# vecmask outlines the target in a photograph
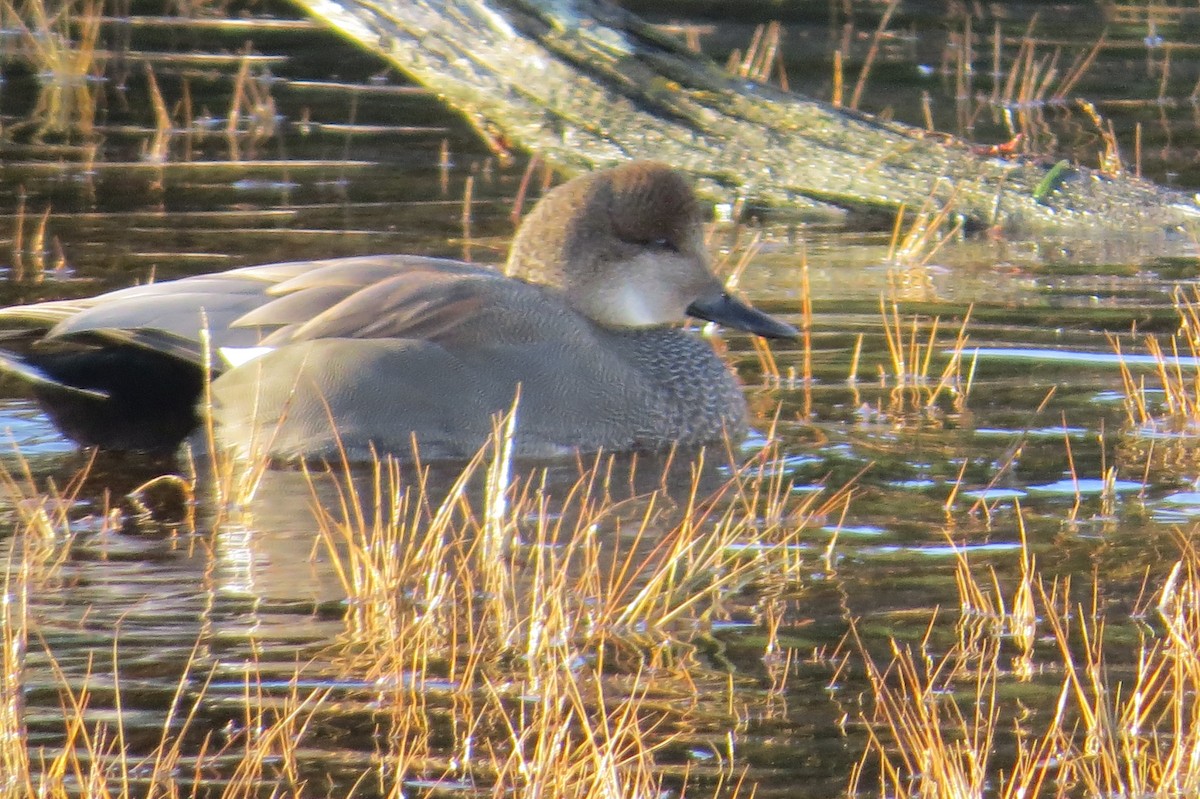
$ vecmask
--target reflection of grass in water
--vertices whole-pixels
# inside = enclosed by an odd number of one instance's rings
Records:
[[[22,32],[22,56],[38,76],[40,94],[30,119],[40,137],[47,134],[90,137],[93,131],[97,97],[92,83],[103,71],[96,51],[103,8],[97,0],[78,0],[50,8],[44,0],[27,0],[17,7],[11,0],[2,0],[3,15]]]
[[[96,114],[104,99],[105,53],[98,48],[103,16],[103,3],[93,0],[0,0],[0,14],[6,26],[20,33],[20,47],[6,54],[4,59],[27,65],[37,78],[39,95],[27,119],[13,126],[12,130],[32,129],[35,142],[48,136],[95,141]],[[166,62],[211,63],[217,69],[236,64],[224,131],[235,160],[239,160],[243,138],[252,147],[277,134],[276,108],[267,78],[254,70],[255,62],[248,45],[239,58],[223,53],[213,54],[195,53],[164,56]],[[174,131],[172,115],[148,60],[143,63],[153,120],[145,150],[146,160],[158,164],[169,162],[168,144]],[[181,103],[183,113],[182,128],[192,133],[204,133],[191,117],[190,94],[185,86]],[[124,84],[124,76],[107,75],[109,79]]]
[[[52,208],[47,204],[40,216],[31,217],[27,212],[26,194],[22,186],[17,195],[17,206],[13,220],[10,250],[11,264],[11,281],[18,282],[29,280],[37,284],[43,281],[49,269],[60,274],[67,266],[64,252],[57,236],[51,236],[51,246],[47,247],[47,236]],[[48,261],[50,254],[53,259]]]

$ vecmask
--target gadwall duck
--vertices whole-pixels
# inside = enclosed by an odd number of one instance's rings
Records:
[[[197,428],[205,404],[204,364],[212,363],[211,412],[218,443],[247,456],[363,459],[378,451],[410,455],[414,440],[422,458],[468,457],[492,434],[494,416],[517,404],[515,448],[518,455],[540,457],[578,450],[660,450],[674,445],[695,446],[745,434],[746,406],[738,382],[706,341],[677,326],[688,315],[775,339],[794,336],[795,329],[731,297],[711,271],[702,238],[702,212],[686,179],[661,164],[638,162],[578,177],[548,192],[524,221],[513,242],[505,272],[451,260],[405,255],[368,256],[265,265],[129,288],[85,300],[55,301],[0,310],[0,326],[9,330],[0,369],[24,378],[59,429],[81,444],[121,450],[172,451]]]

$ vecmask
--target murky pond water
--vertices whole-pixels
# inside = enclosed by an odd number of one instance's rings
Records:
[[[1104,618],[1103,681],[1115,694],[1137,677],[1140,657],[1172,628],[1152,610],[1167,607],[1200,512],[1200,451],[1194,421],[1164,422],[1165,397],[1143,336],[1175,334],[1200,264],[1194,234],[1149,243],[1101,233],[1088,239],[959,238],[894,254],[890,221],[872,217],[829,228],[784,221],[713,233],[713,248],[731,264],[754,242],[739,288],[758,304],[803,325],[806,292],[812,309],[807,341],[772,346],[770,361],[744,336],[721,332],[716,341],[743,377],[761,435],[730,459],[664,465],[650,460],[520,466],[505,503],[498,503],[486,462],[456,487],[460,467],[345,476],[280,469],[228,480],[205,463],[87,456],[65,441],[14,385],[0,404],[8,492],[0,507],[10,571],[5,639],[28,624],[24,665],[6,658],[5,697],[21,696],[0,735],[22,730],[34,775],[67,773],[66,791],[100,795],[88,767],[135,795],[168,778],[208,796],[245,784],[266,795],[489,794],[497,780],[514,789],[585,756],[545,730],[608,742],[622,780],[700,795],[758,786],[758,795],[833,797],[889,779],[872,739],[898,763],[917,748],[887,727],[879,685],[907,685],[893,653],[909,651],[927,681],[898,704],[992,707],[939,659],[994,661],[996,713],[982,785],[994,793],[1053,717],[1087,728],[1086,701],[1062,711],[1064,694],[1091,695],[1064,663],[1063,648],[1085,664],[1079,629]],[[454,116],[352,47],[307,26],[273,31],[109,24],[107,46],[186,54],[152,61],[170,129],[156,140],[153,96],[143,59],[126,53],[125,90],[110,66],[95,130],[36,141],[20,125],[36,103],[37,77],[13,64],[1,100],[0,234],[12,242],[4,305],[261,262],[402,250],[492,262],[503,260],[524,162],[501,169]],[[968,19],[915,3],[894,22],[861,105],[922,125],[924,95],[938,126],[995,143],[1022,132],[1035,153],[1096,163],[1108,128],[1072,104],[990,104],[991,37],[999,24],[1010,69],[1032,7],[1000,3],[973,24],[974,72],[955,69]],[[1184,28],[1121,26],[1075,89],[1109,119],[1130,170],[1136,136],[1143,173],[1184,188],[1200,188],[1196,85],[1200,69]],[[880,4],[851,3],[862,16],[828,22],[828,3],[800,3],[783,39],[792,87],[828,97],[831,53],[844,41],[855,65],[869,46]],[[1092,3],[1048,7],[1026,62],[1062,74],[1098,40],[1102,19]],[[748,40],[753,24],[739,19],[704,35],[714,51]],[[678,542],[695,529],[718,541],[713,559]],[[1073,771],[1042,789],[1097,793]],[[1139,417],[1126,398],[1140,380],[1155,423]],[[949,713],[931,725],[956,742],[972,738]],[[165,472],[186,478],[141,489],[148,515],[125,495]],[[1194,354],[1180,338],[1179,382],[1190,386]],[[248,38],[266,59],[251,62],[237,55]],[[494,530],[505,531],[508,549],[488,550]],[[1058,635],[1051,607],[1077,627]],[[18,796],[27,784],[0,781],[0,793]],[[662,565],[671,546],[685,547],[675,566]],[[598,791],[600,766],[578,778]],[[672,585],[684,562],[692,589]],[[410,571],[387,577],[389,557]],[[1178,726],[1162,739],[1194,741]]]

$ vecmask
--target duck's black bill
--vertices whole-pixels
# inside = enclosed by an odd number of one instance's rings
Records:
[[[762,337],[777,339],[791,339],[798,336],[798,331],[793,327],[725,293],[708,298],[703,298],[694,302],[686,308],[686,313],[691,316],[755,334]]]

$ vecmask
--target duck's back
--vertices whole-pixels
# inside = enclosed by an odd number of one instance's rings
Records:
[[[171,449],[196,426],[198,401],[210,376],[216,429],[223,442],[248,455],[321,457],[344,453],[357,460],[380,450],[407,454],[414,439],[423,457],[469,457],[492,431],[492,418],[517,404],[517,451],[530,455],[601,449],[652,449],[712,442],[743,430],[745,405],[735,379],[706,343],[675,327],[691,316],[770,337],[791,337],[795,330],[729,295],[709,264],[701,208],[686,178],[662,164],[635,161],[579,177],[547,192],[519,227],[506,269],[529,283],[469,264],[401,254],[267,265],[115,292],[95,298],[0,311],[0,329],[14,323],[20,329],[0,359],[0,368],[28,382],[64,432],[83,443],[121,449]]]
[[[571,308],[557,291],[486,273],[427,268],[383,280],[311,319],[286,318],[269,305],[244,320],[282,324],[266,341],[277,349],[222,376],[214,385],[215,415],[224,442],[249,454],[366,457],[373,451],[410,451],[413,440],[424,458],[467,457],[492,433],[492,419],[517,403],[517,451],[530,456],[553,455],[576,449],[661,449],[674,444],[698,444],[716,440],[725,432],[738,436],[744,424],[744,403],[735,380],[705,342],[677,329],[614,330],[598,326]]]
[[[256,266],[173,281],[141,285],[85,299],[54,301],[0,310],[0,372],[16,376],[29,385],[52,420],[68,436],[81,443],[115,450],[172,451],[198,425],[197,404],[202,392],[206,367],[218,375],[226,369],[221,352],[254,347],[282,328],[280,323],[256,322],[247,315],[284,305],[290,315],[312,318],[379,281],[407,271],[433,268],[458,273],[494,273],[478,266],[412,255],[360,257]]]

